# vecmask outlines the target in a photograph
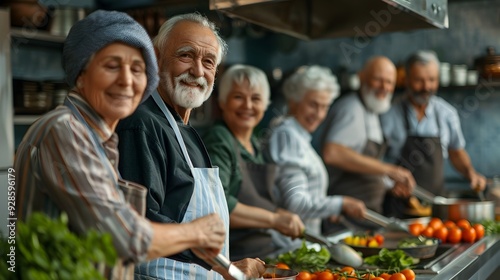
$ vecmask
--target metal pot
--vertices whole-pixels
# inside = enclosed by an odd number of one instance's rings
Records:
[[[455,222],[461,219],[465,219],[471,222],[481,222],[485,220],[495,220],[494,209],[494,205],[493,201],[482,201],[471,199],[451,199],[449,198],[439,203],[433,203],[432,208],[432,216],[440,218],[443,220],[450,220]]]
[[[455,222],[461,219],[465,219],[471,222],[480,222],[484,220],[495,220],[494,207],[494,201],[482,201],[471,199],[453,199],[436,196],[419,186],[415,186],[413,194],[416,196],[431,203],[432,203],[432,216],[437,217],[443,220],[450,220]]]

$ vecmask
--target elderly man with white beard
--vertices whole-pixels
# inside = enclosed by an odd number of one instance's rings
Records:
[[[328,168],[330,179],[328,195],[339,195],[352,196],[365,202],[367,208],[382,213],[382,206],[387,190],[398,196],[406,197],[410,195],[415,183],[413,176],[407,169],[393,164],[384,163],[381,159],[384,154],[386,145],[380,124],[379,115],[387,111],[390,107],[391,101],[396,80],[396,67],[387,57],[377,56],[368,60],[359,74],[361,85],[360,91],[348,94],[334,103],[325,122],[326,126],[322,139],[322,157]],[[323,233],[330,233],[341,228],[341,225],[334,224],[329,221],[324,221]],[[377,226],[367,221],[350,220],[351,223],[364,229],[373,229]]]
[[[162,25],[157,36],[153,41],[159,65],[160,82],[156,92],[137,109],[134,114],[120,122],[116,130],[120,140],[119,145],[120,157],[119,170],[124,178],[140,183],[148,188],[146,211],[146,217],[153,221],[165,223],[183,223],[216,212],[225,224],[226,233],[229,228],[229,217],[226,199],[219,176],[217,167],[213,167],[209,156],[201,139],[193,127],[189,126],[189,119],[192,109],[200,106],[208,99],[212,92],[217,68],[226,51],[226,44],[216,31],[214,24],[199,14],[191,13],[172,17]],[[179,254],[143,263],[136,266],[134,279],[215,279],[230,278],[227,272],[219,266],[212,267],[213,263],[207,264],[189,250]],[[250,277],[259,277],[265,270],[262,260],[249,258],[232,262]],[[229,258],[228,238],[220,253]]]

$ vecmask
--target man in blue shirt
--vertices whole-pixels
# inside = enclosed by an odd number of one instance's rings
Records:
[[[461,130],[459,117],[456,109],[440,97],[436,96],[439,83],[439,60],[433,51],[418,51],[410,56],[406,63],[406,93],[394,103],[390,110],[381,117],[383,132],[389,143],[387,154],[388,159],[410,170],[419,185],[436,195],[442,195],[444,190],[444,159],[448,157],[455,169],[470,181],[471,189],[483,191],[486,183],[485,177],[477,172],[472,165],[468,154],[465,149],[465,141]],[[387,211],[400,213],[401,208],[395,208],[397,202],[389,200],[385,204]],[[404,206],[404,202],[398,205]]]

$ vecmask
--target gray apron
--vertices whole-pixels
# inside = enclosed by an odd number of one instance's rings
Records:
[[[242,159],[239,146],[235,138],[234,146],[242,179],[239,192],[237,197],[239,202],[251,206],[262,208],[274,213],[277,207],[273,202],[273,190],[277,169],[278,167],[274,164],[259,164],[251,162],[247,162]],[[250,257],[257,257],[264,259],[278,249],[274,245],[272,236],[269,229],[231,229],[229,237],[230,239],[230,252],[231,260],[237,260]]]
[[[397,164],[406,168],[411,171],[418,185],[431,192],[437,195],[443,195],[444,181],[444,163],[441,143],[439,135],[440,135],[439,112],[435,111],[438,130],[438,136],[434,137],[411,135],[408,116],[409,114],[409,105],[405,103],[403,107],[405,118],[405,125],[407,137],[399,158]],[[388,215],[398,217],[405,218],[405,212],[408,212],[408,199],[395,197],[388,193],[384,206],[384,212]]]
[[[195,168],[191,161],[181,134],[174,118],[157,92],[153,92],[152,96],[155,101],[162,111],[173,129],[184,156],[184,160],[189,164],[194,180],[194,188],[192,196],[181,223],[189,222],[212,213],[218,213],[225,225],[226,232],[229,232],[229,215],[224,192],[219,176],[218,168]],[[195,279],[199,280],[212,279],[223,279],[222,276],[214,271],[209,271],[198,265],[174,260],[167,258],[158,258],[158,259],[138,265],[135,272],[136,279],[172,279],[179,280],[184,279],[188,280]],[[228,251],[229,242],[228,235],[226,235],[226,241],[221,253],[229,257]]]
[[[116,186],[120,195],[121,199],[128,203],[143,217],[145,216],[147,190],[144,186],[122,179],[118,171],[113,168],[106,155],[105,150],[98,138],[87,122],[69,98],[66,98],[63,104],[69,108],[77,119],[84,124],[91,137],[90,139],[99,156],[101,162],[105,165],[110,177],[118,181]],[[134,263],[128,262],[124,262],[118,259],[113,267],[107,267],[103,264],[99,265],[98,267],[101,273],[109,279],[123,280],[124,279],[133,279],[134,267]]]

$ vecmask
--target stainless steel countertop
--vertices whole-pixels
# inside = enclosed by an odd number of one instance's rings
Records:
[[[417,280],[424,280],[428,279],[437,280],[466,279],[474,279],[483,280],[488,278],[500,265],[500,234],[493,236],[487,236],[472,244],[465,243],[457,245],[456,249],[444,257],[429,268],[427,272],[416,270]],[[346,231],[327,238],[331,241],[337,242],[353,233]]]

